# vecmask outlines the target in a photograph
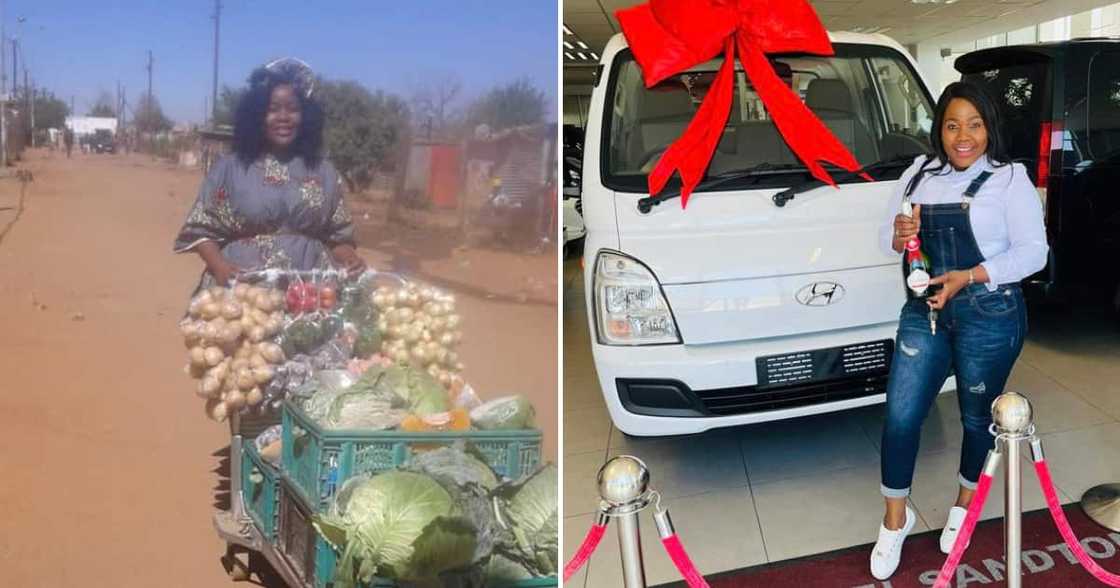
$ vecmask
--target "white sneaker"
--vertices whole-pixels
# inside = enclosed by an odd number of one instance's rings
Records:
[[[886,580],[895,572],[900,562],[902,546],[908,534],[916,523],[916,514],[907,505],[906,510],[906,521],[902,528],[895,530],[888,530],[881,523],[877,542],[873,549],[870,560],[871,573],[877,580]]]
[[[951,551],[965,519],[967,514],[967,509],[957,506],[953,506],[950,510],[946,524],[940,537],[940,549],[942,553],[949,554]],[[970,539],[965,548],[970,544]]]

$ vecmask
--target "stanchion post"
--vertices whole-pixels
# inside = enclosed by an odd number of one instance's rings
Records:
[[[993,422],[1005,445],[1006,460],[1005,481],[1005,551],[1008,588],[1020,588],[1022,575],[1021,536],[1022,531],[1021,522],[1022,507],[1021,502],[1021,469],[1020,442],[1030,437],[1032,410],[1030,403],[1025,397],[1014,392],[1006,392],[994,400],[991,409]]]
[[[1020,446],[1019,440],[1008,438],[1006,444],[1007,466],[1005,470],[1005,548],[1008,583],[1008,588],[1019,588],[1021,581],[1021,514],[1022,510],[1021,501],[1021,469]]]
[[[619,456],[610,460],[600,469],[597,478],[601,498],[610,508],[618,522],[618,535],[622,564],[624,588],[646,588],[639,525],[638,514],[648,503],[649,470],[639,458],[631,456]]]

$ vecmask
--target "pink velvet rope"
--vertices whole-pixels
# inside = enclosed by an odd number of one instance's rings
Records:
[[[1120,576],[1109,572],[1101,567],[1091,558],[1086,554],[1080,542],[1074,534],[1063,511],[1052,480],[1051,475],[1045,460],[1034,462],[1035,467],[1049,510],[1056,525],[1065,542],[1069,547],[1083,567],[1099,581],[1109,586],[1120,587]]]
[[[662,542],[668,554],[678,570],[690,588],[709,588],[709,585],[698,571],[686,552],[678,536],[674,534],[666,537],[662,538]]]
[[[580,569],[586,563],[597,547],[607,529],[605,525],[594,524],[589,530],[583,542],[574,557],[565,565],[563,578],[565,582]]]
[[[985,502],[989,493],[993,479],[991,475],[982,472],[979,479],[976,491],[971,501],[964,521],[949,556],[944,563],[934,584],[934,588],[947,588],[951,579],[955,574],[956,569],[974,531]]]

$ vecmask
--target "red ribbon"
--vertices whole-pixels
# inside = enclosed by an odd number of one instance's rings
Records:
[[[1072,551],[1078,561],[1092,576],[1105,585],[1113,587],[1120,587],[1120,575],[1112,573],[1104,569],[1085,553],[1083,546],[1074,533],[1062,508],[1054,486],[1046,460],[1034,461],[1035,470],[1041,485],[1048,508],[1057,527],[1065,542]]]
[[[678,536],[675,534],[662,538],[662,542],[668,554],[678,570],[681,574],[689,588],[710,588],[710,586],[698,571],[685,550]]]
[[[814,177],[835,187],[835,182],[819,162],[829,162],[849,171],[861,169],[854,156],[776,75],[765,54],[795,52],[829,56],[835,54],[826,32],[807,0],[651,0],[647,3],[616,12],[627,42],[642,70],[646,86],[651,87],[670,76],[711,59],[723,51],[724,62],[697,112],[685,131],[664,153],[648,177],[650,195],[659,193],[676,170],[682,179],[681,204],[686,207],[688,197],[703,177],[729,117],[733,95],[733,67],[736,51],[747,75],[789,147],[805,164]]]
[[[968,508],[966,516],[950,553],[939,572],[934,584],[934,588],[948,588],[955,574],[960,561],[975,529],[993,482],[992,476],[986,473],[981,473],[976,490]]]
[[[565,582],[581,568],[583,567],[596,549],[606,530],[606,525],[593,524],[575,555],[565,566],[563,573],[563,579]]]

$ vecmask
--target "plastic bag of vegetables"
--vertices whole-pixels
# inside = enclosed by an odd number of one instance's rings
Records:
[[[351,388],[355,383],[351,374],[344,370],[321,370],[314,373],[311,379],[304,388],[292,392],[296,398],[302,399],[302,407],[309,417],[318,422],[322,423],[329,412],[334,401],[337,397]]]
[[[535,576],[554,576],[558,571],[557,529],[558,523],[557,470],[554,464],[546,464],[524,479],[501,486],[494,493],[500,522],[508,531],[497,548],[501,554],[518,563]]]
[[[453,495],[432,477],[414,472],[392,471],[370,477],[357,477],[344,484],[328,513],[313,517],[315,527],[327,542],[341,554],[334,581],[335,588],[354,588],[360,584],[371,582],[375,577],[396,580],[409,580],[419,585],[442,586],[440,575],[452,570],[468,568],[474,559],[477,545],[475,525],[455,501]]]
[[[530,402],[523,395],[516,395],[498,398],[484,403],[470,411],[470,418],[474,426],[483,430],[505,430],[530,428],[534,427],[535,410]]]

